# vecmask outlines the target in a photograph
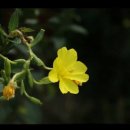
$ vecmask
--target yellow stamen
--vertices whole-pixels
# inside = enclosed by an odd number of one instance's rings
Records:
[[[77,85],[82,86],[82,83],[78,81],[74,80],[74,81]]]

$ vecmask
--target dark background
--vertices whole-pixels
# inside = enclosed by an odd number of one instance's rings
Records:
[[[48,66],[52,66],[53,61],[57,54],[57,50],[66,45],[68,49],[73,48],[78,52],[78,59],[83,62],[87,65],[88,69],[87,73],[89,74],[90,78],[88,82],[83,84],[84,85],[80,87],[80,91],[78,95],[74,95],[70,94],[63,95],[60,91],[57,84],[53,84],[45,86],[35,86],[34,89],[29,91],[29,94],[39,98],[43,101],[43,106],[36,105],[31,102],[25,97],[20,95],[18,91],[16,94],[16,97],[8,102],[0,102],[0,123],[27,123],[34,124],[41,123],[48,124],[73,123],[130,123],[130,9],[126,8],[115,9],[109,8],[79,8],[53,8],[55,9],[47,8],[34,8],[30,9],[22,9],[23,15],[20,21],[20,26],[32,27],[36,31],[32,34],[35,36],[41,28],[46,29],[44,38],[42,42],[35,46],[34,51]],[[0,22],[3,27],[7,29],[8,22],[12,13],[15,9],[0,9]],[[21,51],[16,51],[13,55],[9,54],[10,57],[17,58],[26,57],[24,50],[20,48]],[[35,68],[34,76],[39,78],[49,73],[46,70],[42,72],[40,68]]]

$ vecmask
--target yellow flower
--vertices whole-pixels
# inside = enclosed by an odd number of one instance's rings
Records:
[[[4,87],[3,92],[3,96],[6,97],[4,98],[8,100],[14,97],[15,95],[15,90],[14,83],[13,82],[9,82],[9,84],[8,85]]]
[[[78,94],[79,90],[78,85],[80,85],[81,86],[83,82],[87,82],[89,78],[89,75],[85,73],[87,70],[87,69],[86,65],[79,61],[77,61],[77,52],[73,49],[68,50],[66,49],[68,48],[64,47],[60,49],[59,48],[57,55],[58,55],[56,59],[54,60],[53,65],[53,69],[50,71],[48,76],[50,81],[53,82],[58,82],[59,80],[59,87],[62,93],[65,94],[68,92],[72,93],[73,94]]]

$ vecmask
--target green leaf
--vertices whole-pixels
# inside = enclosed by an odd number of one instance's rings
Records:
[[[19,17],[22,13],[20,9],[16,9],[11,16],[8,27],[9,31],[10,32],[18,28],[19,22]]]
[[[48,84],[52,83],[49,79],[48,77],[46,77],[42,78],[42,79],[38,81],[34,80],[34,83],[40,85],[44,84]]]
[[[30,28],[24,27],[22,27],[18,29],[20,30],[20,31],[24,33],[31,32],[35,31],[34,30]]]
[[[40,42],[43,38],[45,30],[41,29],[40,31],[35,38],[31,44],[31,47],[35,46],[36,44]]]

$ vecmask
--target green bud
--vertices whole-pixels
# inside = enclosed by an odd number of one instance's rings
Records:
[[[25,88],[23,80],[21,82],[21,87],[20,91],[21,95],[23,95]]]
[[[25,95],[28,99],[36,104],[38,104],[42,105],[42,102],[38,99],[29,95],[28,94],[25,90],[24,88],[24,93]]]
[[[27,70],[28,82],[31,88],[32,86],[33,88],[33,77],[29,69]]]
[[[33,58],[35,63],[39,66],[43,66],[44,65],[43,61],[39,58],[33,53]]]
[[[32,52],[31,51],[31,55],[34,62],[39,66],[41,66],[48,70],[51,70],[52,68],[46,66],[43,61],[39,58]]]
[[[31,101],[35,103],[35,104],[39,104],[42,105],[43,103],[38,99],[34,97],[30,96],[27,97],[31,100],[29,101]]]
[[[5,72],[7,77],[10,79],[11,70],[11,66],[10,61],[6,58],[5,57],[4,68]]]

